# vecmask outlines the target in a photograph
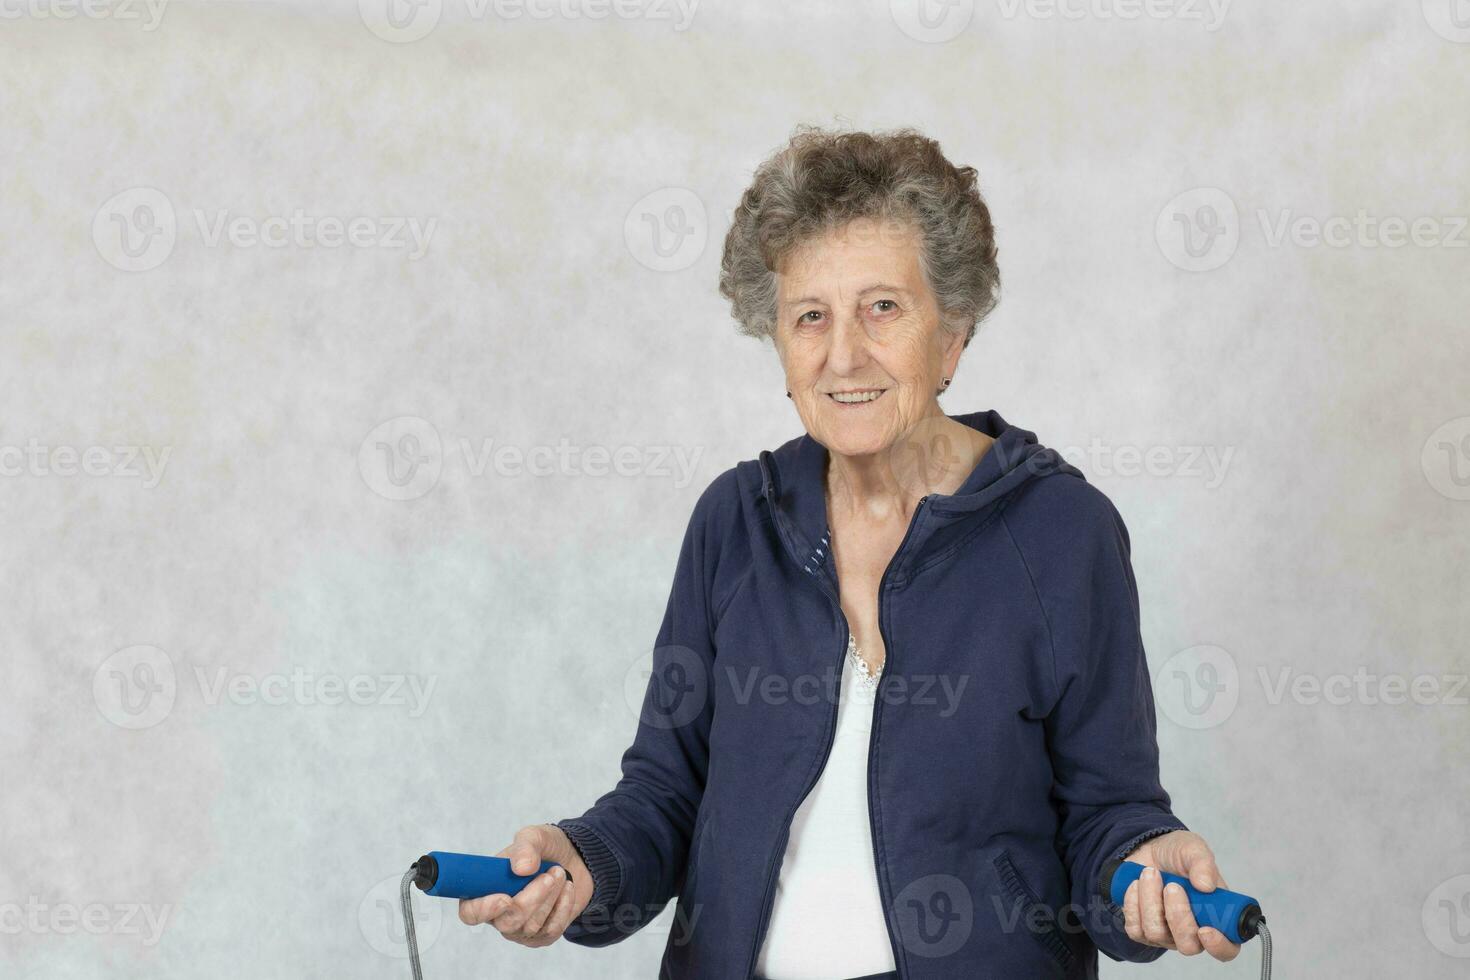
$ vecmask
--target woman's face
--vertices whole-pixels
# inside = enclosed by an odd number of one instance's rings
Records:
[[[793,400],[807,432],[831,452],[856,456],[884,452],[925,418],[940,413],[935,396],[943,377],[952,376],[963,346],[963,337],[941,329],[938,305],[920,266],[921,239],[917,230],[903,222],[858,220],[797,248],[778,272],[776,344]]]

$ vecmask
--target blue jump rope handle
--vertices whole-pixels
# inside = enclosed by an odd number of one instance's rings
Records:
[[[1233,943],[1240,944],[1257,935],[1257,923],[1264,920],[1259,903],[1254,897],[1218,888],[1211,892],[1203,892],[1194,888],[1187,878],[1160,871],[1163,885],[1173,882],[1183,887],[1189,900],[1196,921],[1199,925],[1215,928]],[[1139,878],[1145,868],[1136,862],[1114,860],[1105,866],[1103,883],[1113,902],[1121,906],[1128,886]]]
[[[428,895],[439,897],[466,899],[499,893],[515,895],[539,875],[558,865],[553,862],[543,861],[538,871],[527,876],[512,872],[509,858],[431,851],[414,864],[417,872],[415,884]]]

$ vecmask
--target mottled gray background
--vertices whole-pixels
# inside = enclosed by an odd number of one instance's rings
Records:
[[[737,335],[715,287],[721,237],[752,168],[799,123],[919,127],[979,174],[997,223],[1006,295],[969,350],[945,403],[951,414],[992,407],[1071,455],[1127,519],[1158,700],[1164,779],[1180,815],[1214,845],[1230,883],[1262,897],[1279,942],[1278,977],[1461,977],[1470,966],[1470,832],[1466,822],[1470,515],[1468,4],[1463,0],[1320,4],[1131,0],[801,3],[629,1],[600,19],[580,0],[535,17],[467,0],[426,0],[393,26],[381,1],[136,5],[0,2],[0,500],[3,504],[0,850],[0,973],[10,978],[409,976],[390,902],[398,873],[424,849],[498,851],[518,826],[578,814],[612,783],[636,719],[627,702],[658,627],[689,508],[717,473],[800,432],[771,349]],[[421,921],[427,976],[654,977],[670,915],[614,949],[524,949],[458,923],[451,903],[426,902]],[[1149,968],[1103,964],[1106,976],[1255,976],[1256,946],[1229,967],[1172,954]],[[353,243],[324,245],[318,234],[358,219]]]

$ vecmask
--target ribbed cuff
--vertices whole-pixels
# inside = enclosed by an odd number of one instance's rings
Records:
[[[565,833],[582,859],[592,877],[594,891],[584,912],[599,910],[610,904],[616,897],[621,885],[621,869],[617,857],[598,834],[586,824],[574,819],[567,819],[553,824]]]
[[[1141,833],[1137,835],[1118,848],[1113,856],[1120,860],[1125,859],[1134,850],[1149,839],[1179,830],[1188,830],[1180,822],[1173,825],[1157,827]]]

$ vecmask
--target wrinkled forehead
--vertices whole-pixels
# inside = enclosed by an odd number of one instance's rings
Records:
[[[779,302],[787,303],[814,291],[846,295],[861,291],[874,283],[888,283],[912,290],[924,286],[922,263],[922,235],[913,223],[892,219],[860,218],[810,235],[790,250],[776,271]]]

